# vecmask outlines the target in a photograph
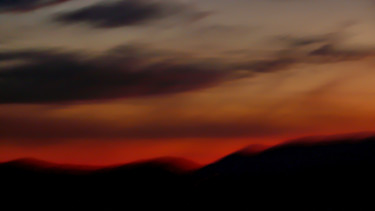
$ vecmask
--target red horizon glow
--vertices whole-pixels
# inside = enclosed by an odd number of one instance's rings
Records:
[[[65,164],[84,165],[102,166],[122,164],[165,157],[175,157],[187,159],[201,165],[205,165],[213,162],[227,155],[237,151],[253,143],[247,139],[239,139],[233,142],[223,140],[219,143],[214,141],[203,141],[203,139],[195,139],[194,141],[188,140],[171,141],[160,143],[153,141],[142,141],[126,143],[118,142],[114,144],[113,142],[102,143],[85,141],[76,141],[68,143],[44,146],[13,146],[9,145],[0,147],[0,162],[4,162],[24,158],[33,158],[55,163]],[[272,146],[279,143],[268,140],[266,142]],[[265,139],[255,141],[259,144]]]
[[[177,141],[173,140],[166,142],[161,142],[144,140],[140,140],[136,142],[109,142],[105,143],[101,142],[94,142],[86,140],[75,141],[68,143],[43,146],[14,146],[9,145],[0,147],[0,162],[6,162],[26,158],[31,158],[53,163],[60,164],[88,166],[110,166],[141,162],[157,159],[182,158],[193,162],[202,166],[212,163],[232,153],[236,152],[250,154],[261,152],[275,146],[291,143],[310,143],[326,141],[333,141],[345,138],[362,138],[375,134],[371,132],[363,132],[359,133],[337,134],[332,135],[312,136],[304,136],[284,138],[242,139],[231,139],[232,141],[225,139],[220,140],[200,139],[186,139]]]

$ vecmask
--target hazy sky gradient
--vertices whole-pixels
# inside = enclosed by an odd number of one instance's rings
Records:
[[[105,164],[162,156],[181,156],[205,163],[250,144],[273,144],[283,139],[308,135],[346,133],[373,130],[375,114],[375,74],[373,70],[375,66],[375,3],[371,0],[196,0],[144,0],[140,1],[126,0],[107,1],[95,0],[44,1],[36,0],[27,2],[0,3],[0,118],[0,161],[29,156],[61,162]]]

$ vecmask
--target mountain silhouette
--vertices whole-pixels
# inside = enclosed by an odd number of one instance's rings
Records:
[[[251,153],[247,154],[242,151],[230,155],[197,171],[196,174],[205,178],[222,176],[238,177],[246,175],[257,176],[273,175],[277,174],[286,176],[307,171],[312,171],[316,172],[321,169],[330,168],[337,168],[334,170],[353,168],[357,168],[357,171],[362,170],[371,170],[371,165],[375,164],[375,137],[370,137],[360,140],[347,139],[338,141],[318,142],[314,143],[298,142],[275,146],[255,154]],[[324,170],[324,175],[328,172]],[[361,167],[364,169],[359,169]]]
[[[352,199],[362,193],[371,193],[375,188],[375,135],[364,137],[343,137],[326,140],[313,141],[309,139],[294,141],[268,148],[256,146],[248,147],[203,167],[185,159],[167,157],[108,167],[85,168],[77,166],[61,165],[30,159],[23,159],[0,164],[0,174],[6,183],[3,189],[41,190],[45,193],[59,194],[68,192],[72,195],[89,198],[98,197],[102,199],[115,196],[128,198],[157,199],[161,200],[179,198],[180,202],[187,198],[198,197],[205,200],[216,199],[212,207],[219,207],[226,201],[237,201],[245,204],[250,198],[253,204],[265,200],[291,202],[296,209],[299,203],[308,205],[301,210],[323,210],[323,201],[334,205],[333,199]],[[277,207],[282,205],[273,203],[267,203],[263,206]]]

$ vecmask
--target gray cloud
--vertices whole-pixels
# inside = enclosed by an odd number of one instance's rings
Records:
[[[363,58],[374,54],[374,51],[359,50],[355,50],[341,49],[331,44],[326,44],[314,50],[309,53],[309,56],[316,57],[320,57],[325,59],[325,61],[335,62],[340,61],[354,60]]]
[[[325,43],[330,38],[326,35],[321,36],[303,37],[295,37],[288,35],[290,36],[280,36],[275,39],[286,44],[290,47],[292,48],[303,47],[316,44]]]
[[[164,58],[156,53],[147,53],[135,47],[124,47],[104,53],[104,55],[92,58],[81,53],[65,53],[54,50],[36,50],[0,53],[0,62],[15,60],[25,61],[17,65],[3,68],[0,74],[0,103],[53,103],[108,99],[177,93],[211,86],[221,81],[225,74],[212,64],[205,64],[197,62],[183,62],[175,61],[171,58]]]
[[[329,33],[329,34],[305,37],[297,37],[289,36],[277,37],[277,41],[282,43],[285,47],[281,50],[275,53],[271,58],[240,63],[241,64],[233,64],[238,69],[247,70],[250,72],[267,73],[285,70],[291,68],[293,65],[302,63],[309,64],[317,64],[348,61],[356,60],[375,55],[375,49],[371,48],[364,49],[343,47],[344,39],[343,33]]]
[[[190,22],[198,21],[208,16],[210,12],[197,10],[190,5],[171,1],[158,1],[136,0],[122,0],[110,3],[101,3],[59,15],[54,19],[59,22],[68,24],[75,23],[87,23],[94,27],[101,28],[121,27],[126,26],[132,26],[151,22],[164,19],[168,17],[174,17],[172,18],[182,17],[185,21]]]
[[[58,4],[69,1],[72,1],[70,0],[1,0],[0,3],[0,12],[26,12],[35,10],[41,8]]]

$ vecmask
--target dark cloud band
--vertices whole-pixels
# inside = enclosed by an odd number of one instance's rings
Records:
[[[10,52],[0,54],[0,61],[20,60],[25,61],[18,65],[2,68],[0,75],[0,103],[29,103],[68,102],[132,97],[176,93],[207,87],[222,80],[224,73],[216,69],[211,65],[196,63],[166,61],[150,62],[149,61],[158,59],[156,54],[151,56],[145,55],[137,49],[124,48],[119,50],[109,52],[102,56],[87,59],[84,54],[74,53],[63,53],[56,51],[38,51]]]
[[[25,12],[32,11],[37,9],[46,7],[69,1],[72,1],[70,0],[1,0],[0,3],[0,12]]]
[[[194,9],[191,5],[179,3],[171,1],[158,1],[136,0],[122,0],[110,3],[102,3],[83,8],[56,16],[55,20],[59,22],[67,24],[76,23],[86,23],[94,27],[101,28],[107,28],[128,26],[132,26],[151,22],[169,17],[185,19],[187,21],[195,21],[206,17],[209,13]]]

